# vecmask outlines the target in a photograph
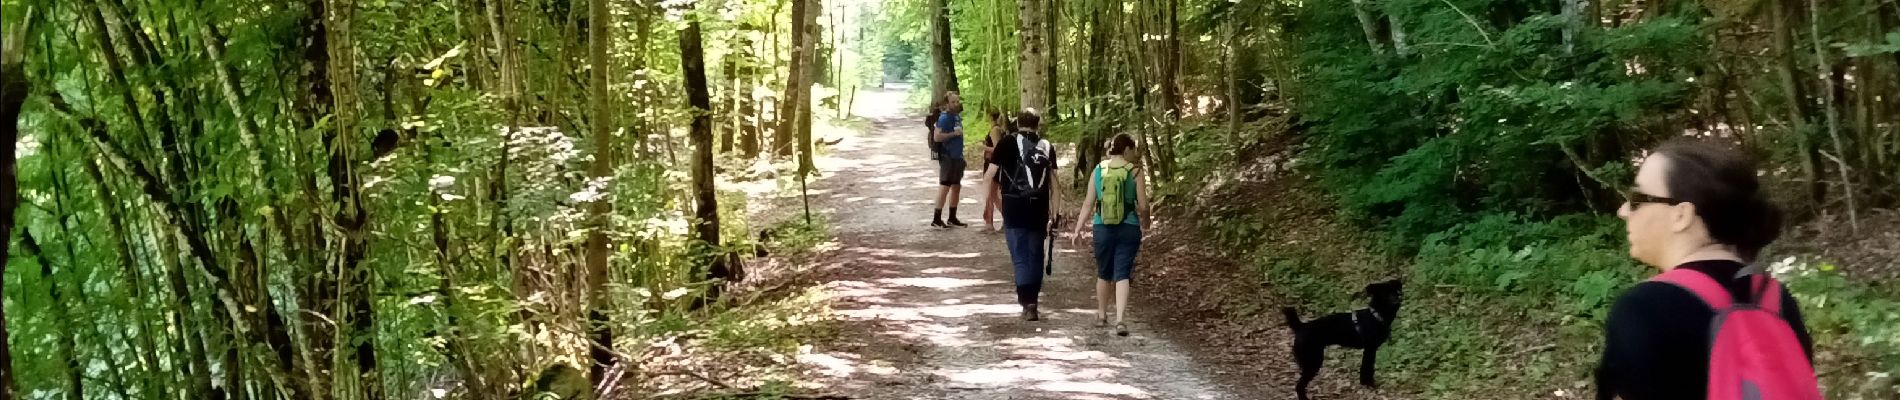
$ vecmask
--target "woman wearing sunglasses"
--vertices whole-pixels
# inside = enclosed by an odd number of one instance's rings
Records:
[[[1812,367],[1812,343],[1794,298],[1777,281],[1753,266],[1762,249],[1779,237],[1781,212],[1761,192],[1754,163],[1737,151],[1706,142],[1675,140],[1653,150],[1639,168],[1634,185],[1617,214],[1626,222],[1630,256],[1662,273],[1618,296],[1605,325],[1605,351],[1597,370],[1598,400],[1619,397],[1627,400],[1678,399],[1778,398],[1819,399]]]

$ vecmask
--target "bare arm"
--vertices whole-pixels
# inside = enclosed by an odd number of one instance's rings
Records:
[[[1074,237],[1079,238],[1084,228],[1084,225],[1090,222],[1090,212],[1095,209],[1097,199],[1096,194],[1099,189],[1097,183],[1091,178],[1088,190],[1085,193],[1084,198],[1078,211],[1072,231]]]
[[[1060,210],[1063,208],[1062,198],[1062,192],[1060,184],[1060,176],[1059,169],[1051,164],[1050,171],[1046,172],[1050,196],[1050,212],[1048,215],[1052,218],[1060,218]],[[1059,233],[1060,229],[1056,226],[1051,226],[1049,231]]]
[[[1137,206],[1140,212],[1142,228],[1145,232],[1153,228],[1155,217],[1150,201],[1150,191],[1144,174],[1134,173],[1133,176],[1136,181]]]
[[[941,142],[957,136],[961,136],[963,134],[963,130],[960,126],[958,129],[946,132],[940,130],[935,133],[933,137],[934,141]]]
[[[996,183],[995,182],[997,171],[995,164],[987,164],[986,162],[982,182],[977,193],[988,193]],[[983,198],[984,205],[989,208],[990,196],[985,195],[979,197]]]

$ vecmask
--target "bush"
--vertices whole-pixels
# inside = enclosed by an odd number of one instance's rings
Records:
[[[1467,393],[1477,388],[1468,382],[1489,381],[1486,387],[1569,388],[1572,381],[1585,377],[1595,361],[1591,350],[1600,340],[1601,323],[1618,292],[1640,280],[1644,270],[1625,256],[1618,222],[1603,216],[1574,214],[1537,222],[1525,216],[1505,213],[1488,215],[1427,237],[1411,269],[1407,310],[1399,321],[1390,359],[1405,381],[1431,381],[1427,388],[1436,393]]]
[[[1301,23],[1313,25],[1301,37],[1304,95],[1294,104],[1308,125],[1320,176],[1352,217],[1389,226],[1408,244],[1481,215],[1502,212],[1572,212],[1588,210],[1592,191],[1617,189],[1586,181],[1585,176],[1618,183],[1625,177],[1599,174],[1606,164],[1627,164],[1623,155],[1656,138],[1656,134],[1639,127],[1669,116],[1692,95],[1684,80],[1693,77],[1706,48],[1693,23],[1680,18],[1653,18],[1577,39],[1573,50],[1562,41],[1562,21],[1553,15],[1536,13],[1504,23],[1502,28],[1476,24],[1436,0],[1392,1],[1387,10],[1418,11],[1411,35],[1415,44],[1409,57],[1372,53],[1356,29],[1343,29],[1357,24],[1348,7],[1302,7]],[[1516,0],[1470,0],[1457,2],[1469,10],[1537,8]],[[1641,73],[1630,73],[1628,60],[1643,60]]]

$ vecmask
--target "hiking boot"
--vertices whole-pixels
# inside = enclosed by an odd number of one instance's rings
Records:
[[[1027,321],[1041,321],[1040,316],[1036,304],[1030,304],[1028,305],[1024,305],[1023,318]]]

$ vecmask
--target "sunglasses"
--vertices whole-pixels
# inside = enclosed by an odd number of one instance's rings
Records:
[[[1678,205],[1687,201],[1667,197],[1655,196],[1646,194],[1634,189],[1630,189],[1624,195],[1627,203],[1631,205],[1632,209],[1639,205],[1653,203],[1671,205]]]

